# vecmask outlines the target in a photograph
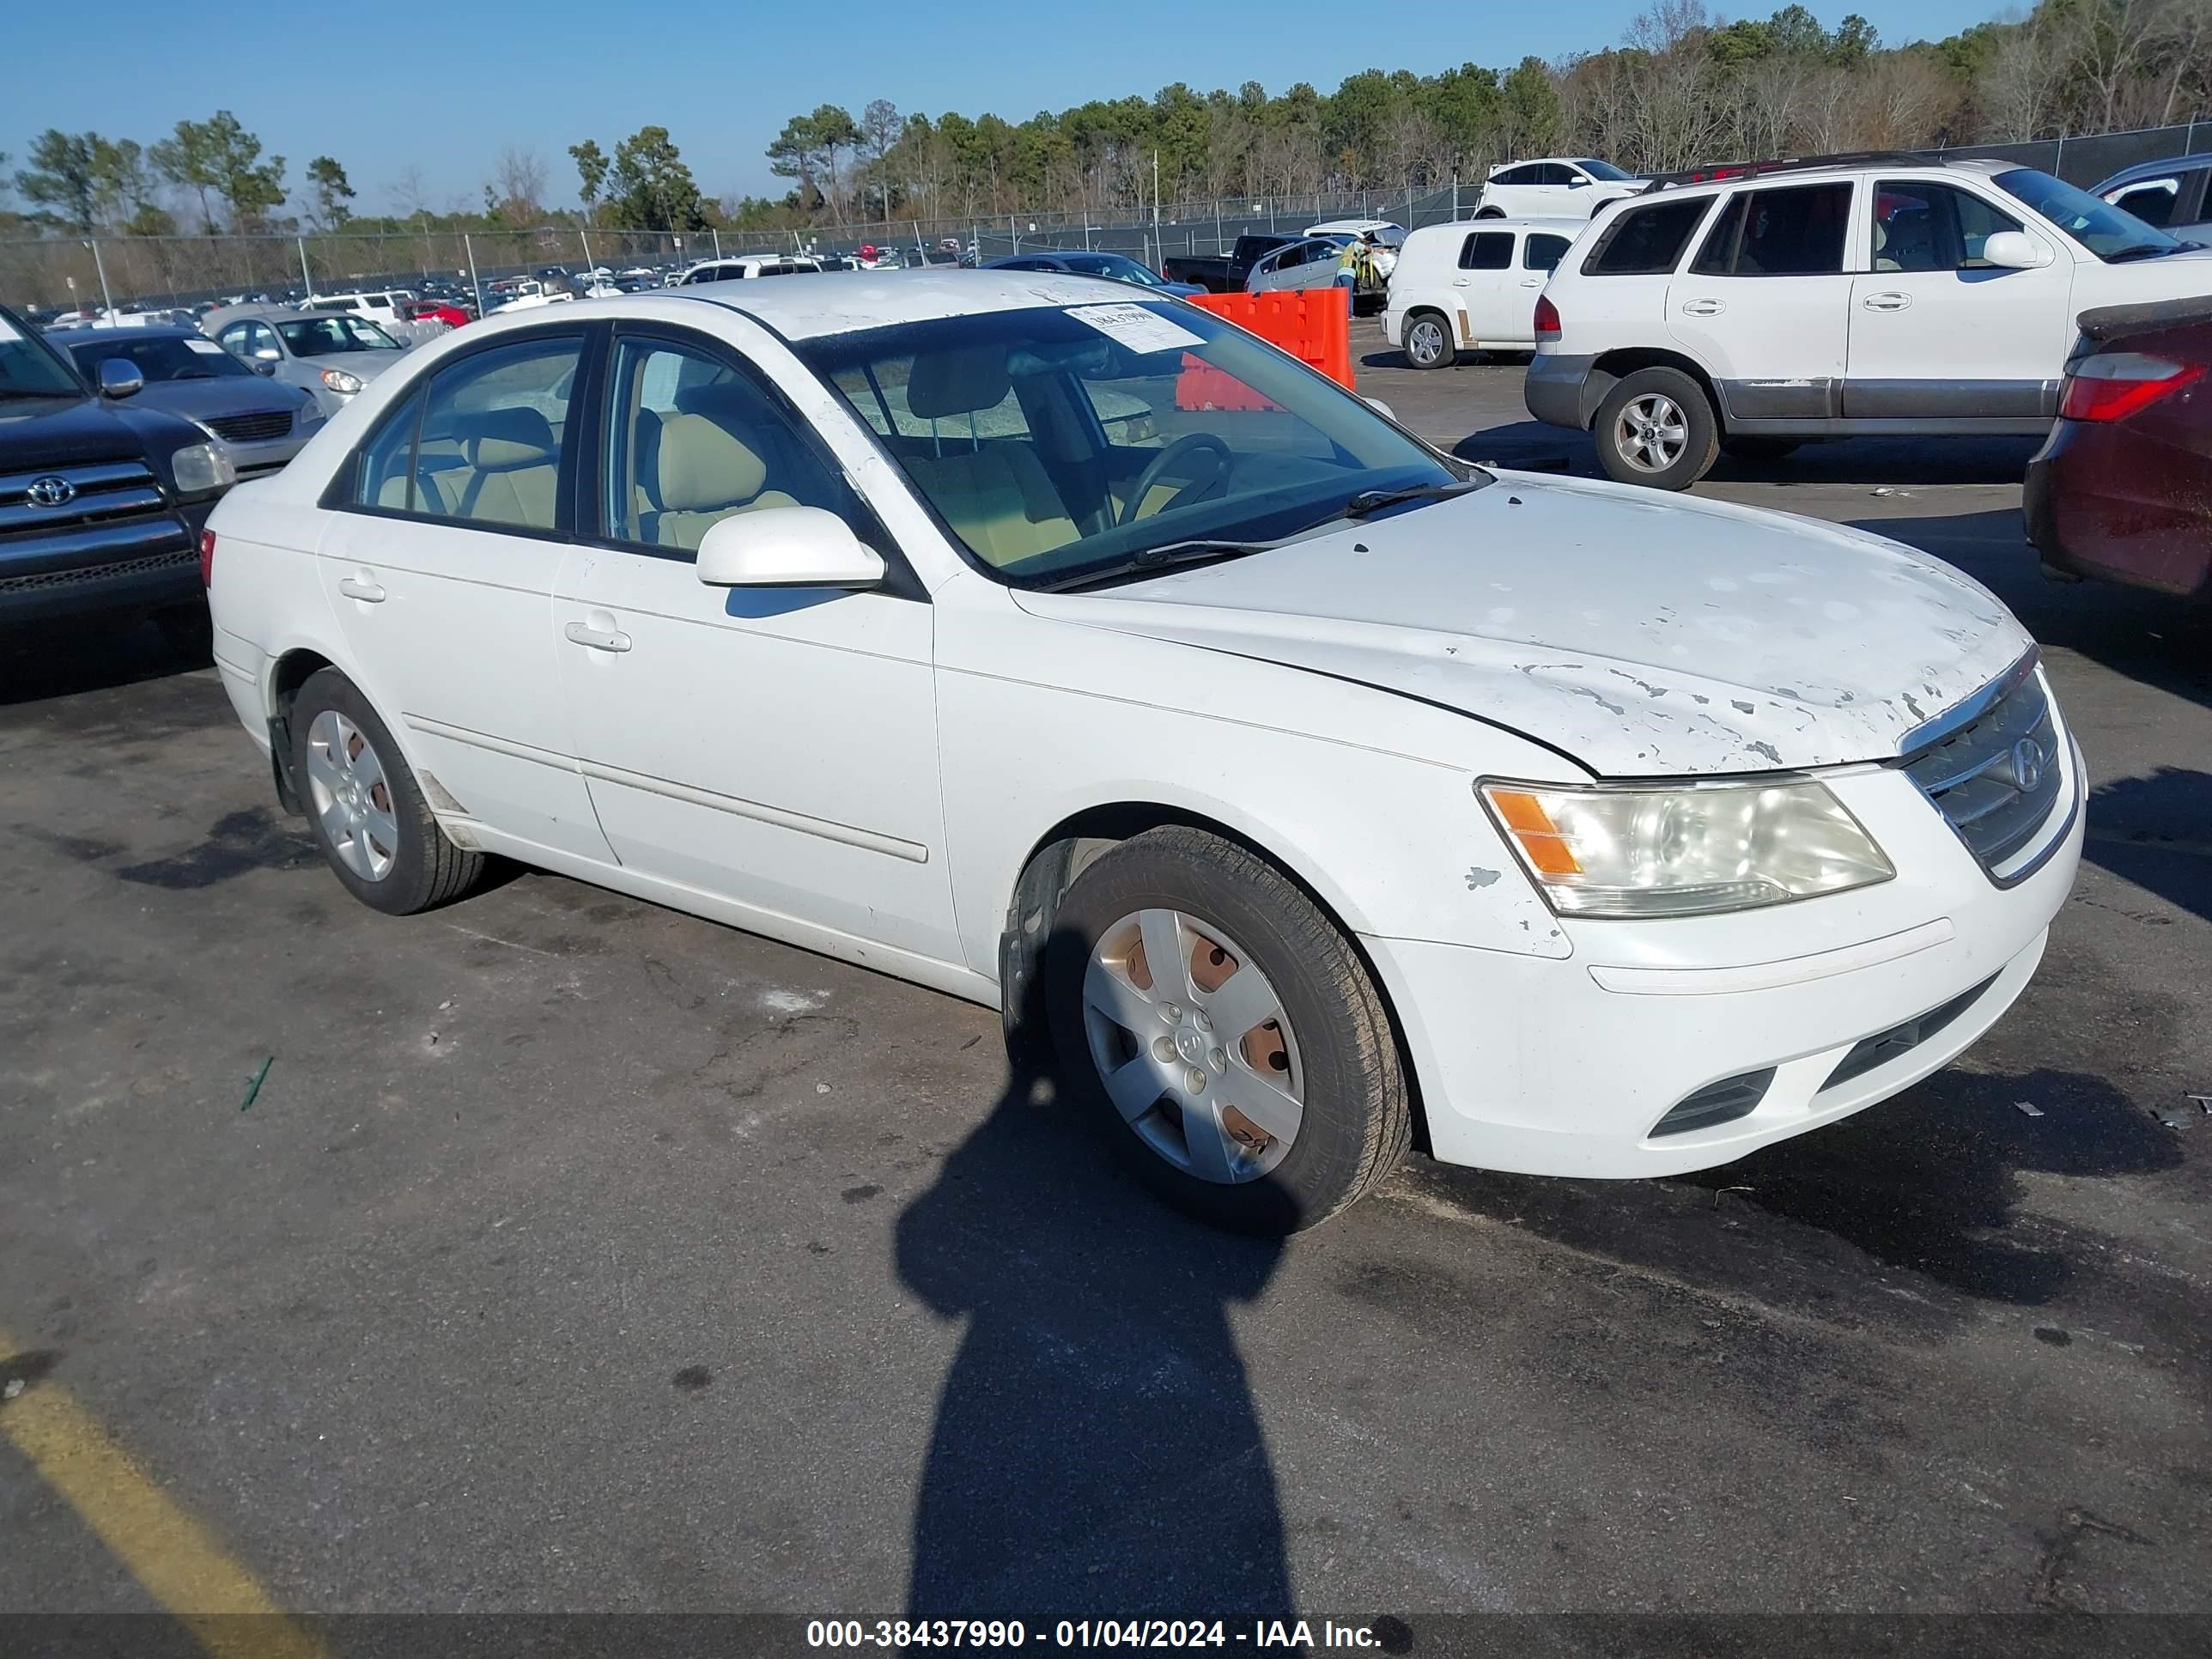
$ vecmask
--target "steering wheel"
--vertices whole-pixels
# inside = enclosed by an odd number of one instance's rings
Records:
[[[1149,491],[1175,461],[1195,451],[1206,450],[1212,453],[1214,477],[1198,482],[1211,483],[1226,474],[1234,460],[1231,450],[1218,437],[1208,433],[1192,433],[1175,441],[1161,451],[1143,470],[1133,484],[1121,510],[1118,523],[1125,525],[1133,522]]]

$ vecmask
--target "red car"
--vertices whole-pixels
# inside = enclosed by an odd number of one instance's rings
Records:
[[[2043,555],[2047,572],[2063,577],[2092,576],[2195,599],[2212,599],[2212,297],[2085,312],[2078,321],[2082,337],[2068,364],[2057,422],[2027,472],[2024,509],[2029,538]]]
[[[442,301],[420,300],[401,302],[400,312],[406,321],[434,320],[443,322],[454,328],[459,328],[472,319],[470,313],[458,306]]]

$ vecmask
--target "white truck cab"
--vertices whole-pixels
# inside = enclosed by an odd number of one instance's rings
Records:
[[[1382,320],[1386,339],[1404,349],[1410,365],[1421,369],[1449,368],[1462,352],[1534,349],[1534,307],[1546,281],[1587,225],[1575,219],[1534,219],[1449,223],[1417,229],[1407,240],[1391,278]]]

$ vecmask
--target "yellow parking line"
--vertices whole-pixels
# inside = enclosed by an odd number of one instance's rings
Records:
[[[13,1399],[0,1401],[0,1434],[17,1448],[48,1484],[63,1497],[159,1604],[185,1626],[213,1659],[325,1659],[322,1644],[288,1620],[258,1583],[200,1525],[171,1502],[151,1475],[117,1443],[66,1390],[50,1381],[33,1381]],[[0,1332],[0,1374],[21,1352]]]

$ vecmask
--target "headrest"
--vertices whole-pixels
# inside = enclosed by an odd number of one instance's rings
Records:
[[[456,424],[467,464],[477,471],[507,471],[532,466],[558,465],[558,446],[547,418],[538,410],[524,406],[473,412],[458,419]]]
[[[725,428],[702,415],[674,413],[659,416],[656,469],[657,498],[660,510],[676,512],[718,509],[758,495],[767,478],[763,458]]]
[[[981,346],[915,357],[912,365],[907,390],[909,411],[920,418],[931,419],[970,413],[996,407],[1007,397],[1011,385],[1003,347]]]

